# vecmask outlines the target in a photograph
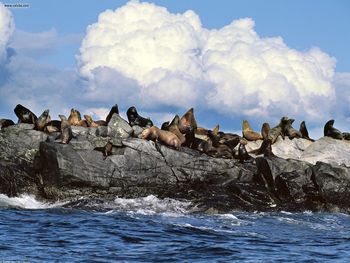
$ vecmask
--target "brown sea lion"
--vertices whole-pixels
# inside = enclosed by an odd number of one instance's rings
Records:
[[[44,128],[44,132],[49,133],[60,132],[61,128],[61,121],[57,120],[52,120],[48,122],[47,122]]]
[[[8,119],[0,119],[0,130],[1,130],[10,126],[15,125],[15,124],[12,120]]]
[[[293,119],[288,119],[286,124],[285,127],[285,135],[289,137],[289,139],[299,138],[303,137],[302,136],[301,132],[293,128],[292,125],[295,120]]]
[[[250,126],[248,121],[247,120],[243,120],[242,127],[242,131],[243,137],[249,141],[255,141],[263,139],[262,135],[260,133],[256,132],[253,131]]]
[[[170,124],[166,126],[164,126],[162,130],[165,130],[174,133],[179,139],[181,143],[181,144],[185,143],[186,139],[185,137],[180,131],[178,127],[178,126],[180,119],[178,115],[176,115]]]
[[[234,149],[224,144],[220,143],[220,138],[218,132],[219,128],[217,125],[213,130],[213,131],[208,130],[208,138],[206,142],[207,143],[204,143],[202,147],[204,152],[208,155],[217,158],[225,158],[232,159],[234,155]]]
[[[78,126],[80,121],[82,120],[81,117],[81,115],[79,111],[73,108],[72,107],[69,118],[68,119],[69,124],[74,126]]]
[[[88,127],[92,127],[95,128],[99,127],[99,125],[93,121],[92,117],[89,115],[84,115],[84,117],[87,123]]]
[[[332,138],[340,140],[343,140],[343,136],[342,132],[337,129],[333,127],[334,123],[334,120],[330,120],[325,124],[324,129],[324,136],[332,137]]]
[[[265,122],[265,124],[264,122],[261,129],[261,133],[264,141],[265,140],[268,139],[268,135],[270,130],[270,128],[269,124]]]
[[[135,107],[133,106],[127,110],[127,117],[130,125],[132,126],[137,125],[141,127],[151,127],[153,126],[153,122],[148,118],[145,118],[139,115]]]
[[[107,126],[109,122],[112,117],[113,114],[115,113],[119,115],[119,109],[117,104],[116,104],[114,105],[113,105],[109,113],[106,118],[106,124]]]
[[[155,126],[151,126],[153,127],[147,128],[142,132],[140,137],[143,139],[158,141],[168,146],[174,147],[175,149],[179,149],[181,144],[181,143],[178,137],[174,134],[172,132],[161,130],[157,127]]]
[[[232,149],[234,149],[239,143],[242,137],[236,134],[220,132],[219,130],[218,134],[219,138],[219,143],[224,144],[228,146]]]
[[[196,132],[197,127],[197,123],[195,118],[194,116],[194,112],[193,108],[190,108],[181,118],[179,124],[179,129],[181,133],[186,134],[188,130],[190,130],[191,126]]]
[[[31,111],[25,107],[20,104],[19,104],[15,107],[14,111],[16,115],[18,118],[18,123],[22,123],[35,124],[36,119],[37,121],[37,116]]]
[[[201,127],[197,127],[196,131],[195,132],[196,135],[208,135],[208,129]]]
[[[239,148],[238,151],[238,158],[240,161],[240,163],[243,163],[249,161],[253,161],[254,159],[253,157],[249,155],[247,151],[245,146],[247,143],[248,142],[244,139],[243,138],[240,142]]]
[[[302,136],[302,138],[312,141],[315,141],[309,137],[309,134],[306,126],[305,121],[303,121],[300,124],[300,126],[299,130]]]
[[[43,131],[46,125],[51,119],[49,113],[49,109],[46,109],[39,117],[35,122],[35,124],[34,129],[36,130]]]
[[[287,124],[288,120],[288,118],[286,117],[282,117],[279,124],[273,128],[269,130],[268,137],[272,144],[275,143],[278,137],[279,136],[281,135],[284,140],[285,128]]]
[[[66,144],[68,144],[69,143],[73,136],[73,135],[70,123],[66,118],[64,115],[59,115],[59,116],[61,120],[61,143]]]

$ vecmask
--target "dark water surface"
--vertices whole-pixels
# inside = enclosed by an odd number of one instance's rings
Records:
[[[115,261],[128,262],[229,262],[235,260],[241,262],[350,262],[350,215],[341,214],[313,213],[309,212],[299,213],[254,213],[236,212],[220,215],[190,214],[187,209],[190,204],[173,200],[160,200],[153,196],[137,199],[118,199],[109,203],[92,203],[82,208],[63,208],[61,204],[50,205],[42,204],[27,196],[19,198],[10,198],[0,195],[0,261],[16,260],[31,262],[111,262]]]

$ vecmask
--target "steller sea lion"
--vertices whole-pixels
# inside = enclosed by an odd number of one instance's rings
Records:
[[[197,123],[194,116],[193,108],[190,108],[181,118],[178,126],[181,133],[186,134],[191,127],[196,131],[197,127]]]
[[[302,138],[307,139],[311,141],[315,141],[309,137],[309,134],[306,126],[305,121],[303,121],[300,123],[300,127],[299,130],[302,136]]]
[[[246,161],[250,161],[254,160],[254,158],[248,154],[248,153],[245,146],[247,143],[248,142],[244,139],[243,138],[240,142],[239,148],[238,151],[238,158],[240,161],[240,163],[244,163]]]
[[[293,119],[288,119],[285,127],[285,135],[286,135],[290,138],[288,139],[301,138],[302,136],[301,132],[293,128],[292,125],[295,120]]]
[[[0,119],[0,130],[1,130],[10,126],[15,125],[15,124],[12,120],[8,119]]]
[[[18,118],[18,123],[22,123],[35,124],[36,119],[37,121],[37,116],[31,111],[25,107],[20,104],[19,104],[15,107],[14,111],[16,115]]]
[[[268,134],[270,130],[270,128],[269,124],[265,122],[266,123],[263,123],[261,130],[261,132],[263,139],[264,140],[268,139]]]
[[[69,124],[74,126],[78,126],[80,121],[82,120],[81,117],[81,115],[79,111],[73,108],[72,107],[69,118],[68,119]]]
[[[151,127],[153,126],[153,122],[148,118],[145,118],[139,115],[135,107],[133,106],[127,110],[127,117],[130,125],[132,126],[137,125],[141,127]]]
[[[69,143],[73,136],[73,135],[70,123],[66,118],[64,115],[59,115],[59,116],[61,120],[61,143],[66,144],[68,144]]]
[[[141,133],[141,139],[145,139],[155,141],[159,140],[158,141],[168,146],[174,147],[175,149],[179,149],[181,144],[181,143],[178,137],[174,134],[172,132],[161,130],[157,127],[155,126],[151,126],[153,127],[147,128]]]
[[[275,156],[272,151],[272,144],[270,140],[268,139],[264,139],[260,147],[257,149],[253,150],[248,153],[258,155],[264,154],[265,157],[275,157]]]
[[[116,104],[114,105],[113,105],[109,113],[106,118],[106,124],[107,126],[109,122],[112,117],[113,114],[115,113],[119,115],[119,109],[117,104]]]
[[[350,140],[350,133],[348,132],[344,132],[342,133],[344,140]]]
[[[262,135],[257,132],[254,132],[251,128],[248,121],[247,120],[243,120],[242,127],[242,131],[243,137],[249,141],[254,141],[263,139]]]
[[[44,130],[43,128],[44,132],[51,134],[49,133],[60,132],[61,130],[61,121],[57,120],[52,120],[48,122],[45,125]]]
[[[34,129],[36,130],[43,131],[46,125],[51,119],[49,113],[49,109],[46,109],[39,117],[35,122],[35,124]]]
[[[198,135],[208,135],[208,129],[201,127],[197,127],[195,134]]]
[[[88,127],[91,127],[96,128],[100,126],[101,125],[99,125],[95,122],[93,120],[91,116],[89,115],[84,115],[84,117],[87,123]]]
[[[333,127],[334,123],[334,120],[330,120],[325,124],[324,129],[324,136],[332,137],[332,138],[336,139],[343,140],[343,136],[342,132],[341,132],[337,129]]]
[[[181,144],[185,143],[186,139],[185,137],[180,131],[178,127],[178,122],[179,124],[180,119],[178,115],[176,115],[170,124],[162,128],[162,130],[165,130],[174,133],[179,139],[181,143]]]
[[[287,124],[288,120],[288,118],[286,117],[282,117],[279,124],[273,128],[269,130],[268,137],[272,144],[275,143],[279,135],[281,135],[284,140],[285,128]]]
[[[199,145],[205,153],[210,156],[217,158],[223,158],[232,159],[234,154],[234,149],[232,149],[228,146],[219,142],[219,135],[218,137],[216,130],[215,132],[208,130],[208,140]]]

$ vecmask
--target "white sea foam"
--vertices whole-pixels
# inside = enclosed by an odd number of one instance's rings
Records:
[[[177,216],[187,214],[190,210],[191,202],[181,201],[169,198],[161,199],[153,195],[150,195],[146,197],[128,199],[124,198],[116,198],[113,203],[109,202],[104,204],[104,208],[111,209],[113,210],[106,213],[111,213],[115,211],[125,211],[131,213],[142,214],[146,215],[161,214],[165,216]]]
[[[37,201],[34,196],[28,195],[22,195],[18,197],[8,197],[7,195],[1,194],[0,195],[0,208],[12,208],[33,209],[44,209],[54,207],[59,205],[57,204],[53,204]]]

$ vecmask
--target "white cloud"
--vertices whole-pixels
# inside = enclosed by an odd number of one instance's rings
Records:
[[[0,3],[0,64],[6,57],[6,50],[8,43],[9,40],[13,33],[15,27],[13,17],[12,19],[12,14],[7,10],[1,2]]]
[[[229,115],[276,119],[283,115],[306,118],[320,122],[323,117],[329,114],[335,102],[336,96],[332,83],[336,60],[317,48],[312,48],[308,51],[302,52],[289,48],[280,37],[272,38],[261,38],[254,29],[254,21],[249,18],[236,20],[224,27],[216,30],[210,30],[202,27],[199,17],[192,10],[181,14],[172,14],[164,8],[148,3],[132,1],[114,11],[108,10],[100,14],[98,22],[88,27],[86,36],[82,43],[78,60],[80,74],[93,84],[92,97],[101,97],[105,94],[117,93],[124,94],[125,90],[119,85],[97,85],[103,71],[117,71],[116,79],[123,77],[136,82],[134,96],[127,95],[122,98],[131,103],[139,102],[141,107],[172,106],[184,109],[193,106],[205,107]]]

